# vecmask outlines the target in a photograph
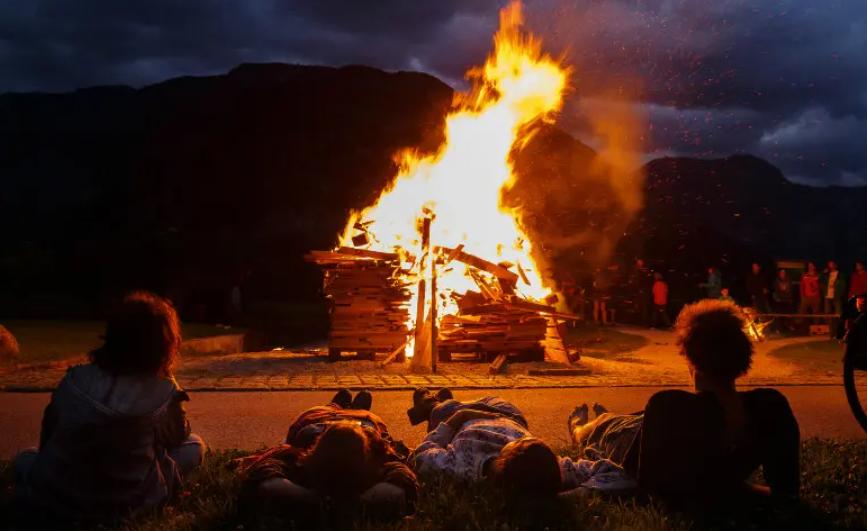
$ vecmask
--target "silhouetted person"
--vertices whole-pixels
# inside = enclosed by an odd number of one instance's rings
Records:
[[[671,324],[668,314],[668,302],[669,288],[667,283],[665,282],[661,273],[657,272],[654,275],[654,282],[652,287],[653,297],[653,314],[652,327],[669,328]]]
[[[819,277],[815,263],[808,261],[806,272],[801,276],[800,283],[800,302],[798,314],[818,314],[821,310],[821,291]]]
[[[747,291],[750,296],[752,306],[759,313],[769,313],[770,309],[768,299],[769,292],[765,277],[760,264],[754,262],[751,267],[751,272],[747,275],[746,284]]]
[[[160,504],[180,492],[183,478],[202,462],[205,446],[201,438],[191,434],[182,403],[190,399],[177,385],[171,372],[179,353],[181,338],[178,317],[170,302],[148,292],[135,292],[124,298],[120,306],[107,320],[104,345],[90,353],[90,363],[70,368],[54,392],[44,414],[39,449],[23,452],[15,460],[16,487],[22,501],[40,512],[66,519],[103,521],[123,517]]]
[[[707,269],[708,276],[707,281],[698,285],[705,290],[705,297],[711,299],[716,299],[720,297],[722,286],[722,279],[719,270],[715,267],[712,266]]]
[[[637,478],[640,490],[668,501],[688,506],[722,505],[727,508],[738,501],[739,495],[764,494],[787,499],[797,498],[799,493],[799,427],[785,397],[774,389],[756,389],[738,392],[734,382],[749,371],[754,347],[744,331],[745,317],[737,305],[717,300],[703,300],[685,307],[678,316],[675,326],[677,341],[694,381],[695,393],[668,389],[652,395],[643,412],[627,415],[616,415],[595,404],[596,419],[588,420],[586,404],[576,409],[569,422],[572,439],[586,455],[609,459],[622,465],[631,476]],[[750,484],[746,481],[761,467],[767,487]]]
[[[859,260],[855,262],[854,270],[849,285],[849,298],[865,293],[867,293],[867,270],[865,270],[865,265],[863,261]]]
[[[652,286],[653,280],[650,270],[646,266],[643,260],[639,258],[635,262],[633,269],[630,274],[629,285],[637,324],[646,326],[650,321],[650,308],[651,298],[650,291]]]
[[[794,300],[793,293],[792,284],[785,269],[779,269],[774,282],[774,288],[772,296],[775,306],[775,310],[780,313],[791,313],[793,310],[793,304]]]
[[[824,302],[824,313],[838,315],[842,312],[843,304],[847,294],[845,276],[838,269],[837,262],[830,259],[827,263],[827,267],[820,279],[821,292]]]

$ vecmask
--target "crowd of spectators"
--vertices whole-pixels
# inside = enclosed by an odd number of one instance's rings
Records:
[[[674,305],[670,295],[671,291],[664,268],[651,269],[642,259],[637,259],[629,269],[615,265],[598,268],[581,283],[569,278],[560,285],[570,310],[594,324],[605,325],[619,321],[657,328],[668,328],[671,324],[671,316],[677,313],[683,304],[696,299],[712,299],[733,302],[752,308],[759,314],[839,315],[846,300],[854,295],[867,292],[867,273],[863,260],[856,261],[851,275],[844,274],[835,260],[829,260],[821,272],[814,261],[807,262],[800,268],[777,268],[772,274],[758,262],[754,262],[742,277],[724,278],[719,268],[709,265],[705,280],[697,284],[695,295]],[[741,294],[735,299],[733,292]]]

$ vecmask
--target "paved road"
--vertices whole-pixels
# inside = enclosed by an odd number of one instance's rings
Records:
[[[212,447],[253,449],[281,441],[293,417],[308,407],[327,402],[333,392],[195,392],[188,408],[190,420],[195,431],[204,437]],[[516,389],[491,391],[516,404],[525,412],[533,432],[556,446],[567,444],[566,417],[577,403],[598,401],[613,411],[626,412],[640,410],[646,401],[659,387],[535,389]],[[799,386],[779,388],[788,398],[800,424],[803,437],[861,438],[865,436],[853,419],[847,407],[842,386]],[[50,397],[47,393],[0,393],[0,458],[8,458],[21,448],[35,445],[37,441],[42,411]],[[423,426],[410,427],[405,412],[410,405],[410,391],[376,391],[372,410],[384,418],[394,435],[412,446],[418,443],[423,435]],[[458,399],[469,399],[484,395],[484,389],[455,392]]]

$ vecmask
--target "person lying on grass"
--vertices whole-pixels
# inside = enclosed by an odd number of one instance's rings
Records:
[[[402,517],[413,512],[419,489],[415,474],[404,464],[406,447],[392,440],[383,421],[370,411],[372,396],[366,391],[359,392],[353,400],[348,390],[339,390],[329,405],[314,407],[302,413],[290,426],[285,444],[239,460],[237,469],[242,479],[242,504],[249,512],[258,513],[308,517],[322,510],[347,514],[365,511],[382,518]]]
[[[799,427],[785,397],[776,390],[762,388],[739,392],[734,384],[737,378],[747,373],[752,361],[753,345],[744,331],[746,322],[739,307],[727,301],[707,299],[684,307],[675,324],[676,338],[694,381],[695,392],[668,390],[658,392],[651,397],[643,412],[629,415],[615,415],[594,403],[595,418],[590,420],[587,404],[577,407],[568,420],[572,439],[588,458],[608,458],[621,465],[638,483],[641,490],[673,502],[702,507],[718,502],[729,502],[737,493],[758,492],[788,499],[797,498],[799,493]],[[747,484],[747,480],[761,466],[767,487]]]
[[[410,454],[409,462],[422,478],[441,474],[453,479],[472,482],[487,481],[504,492],[506,500],[553,499],[561,492],[582,486],[608,490],[627,490],[635,485],[618,466],[607,460],[574,460],[556,456],[549,446],[531,434],[526,419],[517,407],[497,397],[489,397],[467,403],[455,401],[448,390],[442,390],[435,396],[421,388],[414,393],[414,406],[408,413],[412,421],[418,423],[426,412],[431,430],[420,445]]]
[[[181,338],[177,314],[169,301],[147,292],[134,292],[123,299],[119,307],[108,319],[103,345],[90,353],[90,363],[70,368],[53,393],[43,417],[39,448],[24,451],[16,457],[14,464],[16,494],[21,504],[39,513],[65,519],[102,521],[120,518],[163,503],[181,490],[182,479],[202,462],[205,449],[203,440],[191,432],[182,403],[190,398],[178,386],[172,375],[172,369],[178,356]]]

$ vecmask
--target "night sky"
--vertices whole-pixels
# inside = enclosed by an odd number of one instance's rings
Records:
[[[592,145],[593,141],[582,120],[582,109],[592,105],[613,105],[606,95],[612,91],[631,100],[648,119],[644,142],[645,158],[667,155],[721,156],[744,151],[764,157],[781,168],[790,180],[817,185],[867,185],[867,3],[863,0],[768,0],[764,1],[706,0],[529,0],[525,4],[529,28],[543,39],[547,49],[574,67],[570,99],[560,123]],[[182,75],[220,74],[243,62],[284,62],[333,65],[365,64],[391,70],[406,69],[426,71],[461,89],[465,68],[482,62],[488,52],[502,2],[474,0],[331,0],[261,1],[156,0],[125,2],[114,0],[6,0],[0,4],[0,91],[65,91],[99,84],[143,85]]]

